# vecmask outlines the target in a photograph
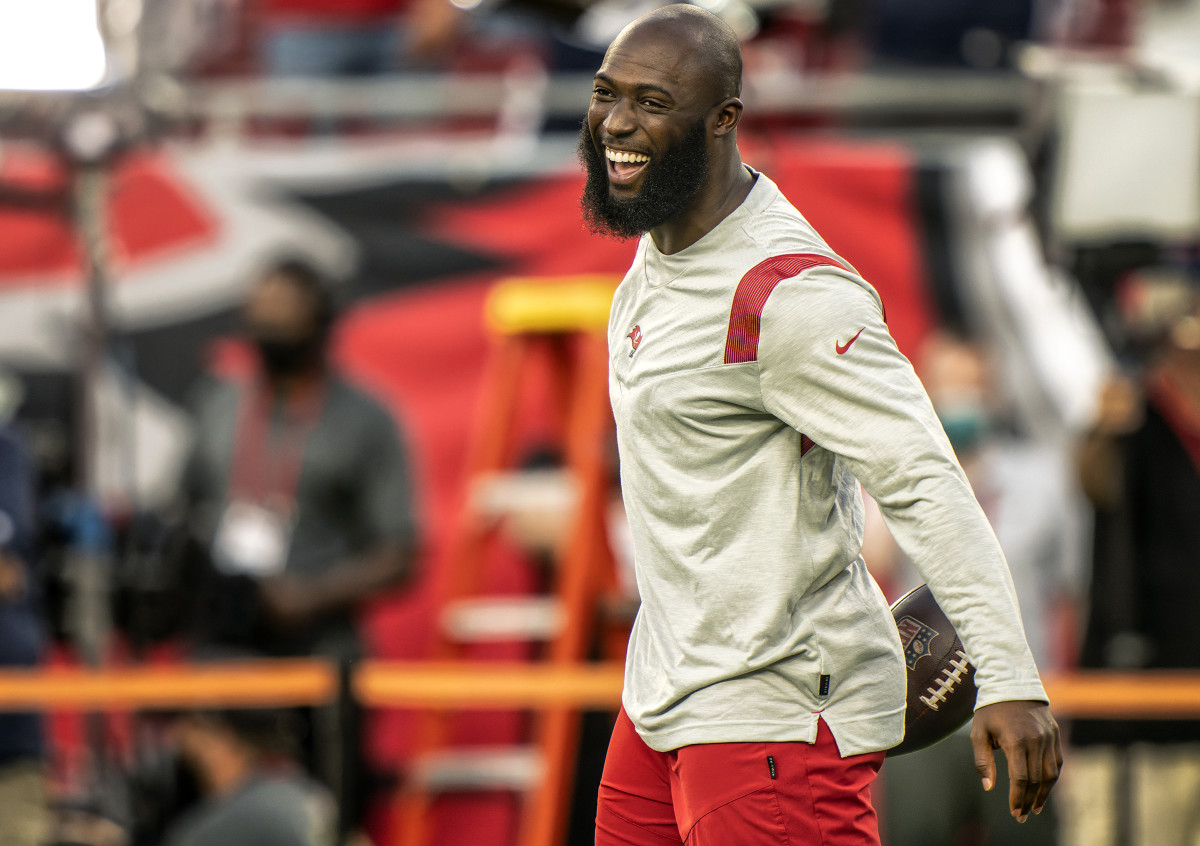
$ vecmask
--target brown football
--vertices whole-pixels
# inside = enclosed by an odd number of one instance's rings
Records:
[[[891,608],[899,632],[907,669],[907,689],[904,740],[887,752],[889,756],[909,753],[937,743],[956,731],[972,717],[976,698],[975,668],[968,660],[956,631],[940,608],[926,585],[921,585],[897,600]]]

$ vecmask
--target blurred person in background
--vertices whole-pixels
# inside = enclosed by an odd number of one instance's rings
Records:
[[[1119,294],[1121,318],[1138,365],[1131,375],[1115,376],[1100,395],[1095,423],[1079,446],[1079,477],[1096,513],[1093,568],[1080,666],[1096,670],[1200,669],[1200,292],[1195,281],[1178,272],[1141,271],[1125,282]],[[1066,806],[1072,810],[1070,844],[1093,846],[1193,846],[1200,841],[1200,721],[1076,720],[1070,736],[1077,751]]]
[[[371,76],[445,62],[458,35],[463,11],[448,0],[257,0],[261,24],[259,59],[262,70],[272,76],[329,77]]]
[[[865,10],[866,32],[873,62],[884,67],[895,66],[996,69],[1011,65],[1011,49],[1014,44],[1029,38],[1033,24],[1035,0],[979,0],[973,3],[956,3],[943,0],[860,0]]]
[[[1084,507],[1075,484],[1069,451],[1038,443],[1015,433],[998,392],[986,348],[956,333],[940,330],[922,345],[920,373],[939,419],[1004,552],[1014,581],[1027,639],[1038,666],[1043,672],[1063,671],[1073,665],[1074,630],[1084,568],[1085,532]],[[935,747],[890,759],[883,772],[885,841],[896,846],[962,846],[985,843],[994,846],[1036,846],[1056,843],[1057,814],[1053,805],[1019,829],[1011,825],[1003,799],[974,790],[969,732],[963,730]],[[919,582],[888,534],[876,505],[869,512],[864,552],[875,576],[901,594]],[[931,796],[938,796],[940,813],[932,813]]]
[[[326,361],[326,348],[335,315],[331,293],[320,275],[305,263],[287,260],[274,267],[255,285],[243,310],[245,331],[257,354],[258,372],[248,383],[215,382],[202,389],[195,407],[196,441],[182,482],[193,546],[210,581],[197,615],[195,636],[202,651],[217,655],[239,650],[270,656],[327,656],[347,666],[363,654],[354,614],[364,602],[401,584],[411,572],[417,541],[412,479],[406,448],[392,416],[377,401],[342,378]],[[346,831],[361,821],[366,801],[358,709],[351,702],[310,712],[306,752],[310,767],[336,792]]]
[[[176,821],[164,841],[167,846],[330,846],[335,843],[335,809],[327,791],[304,776],[289,747],[290,735],[283,723],[285,715],[267,709],[188,713],[173,720],[172,733],[181,756],[198,781],[204,800]]]
[[[11,408],[5,408],[0,423],[0,668],[31,667],[39,663],[46,636],[38,605],[39,594],[33,568],[35,528],[35,484],[32,464],[20,440],[7,421]],[[0,712],[0,844],[7,846],[42,846],[49,831],[43,728],[37,714]],[[19,389],[19,383],[6,374],[0,374],[0,391],[6,398]]]

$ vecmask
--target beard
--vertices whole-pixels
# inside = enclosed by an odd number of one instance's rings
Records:
[[[586,172],[586,180],[581,202],[583,217],[588,229],[595,234],[621,239],[637,237],[679,216],[693,200],[703,185],[709,170],[705,118],[696,121],[686,135],[669,147],[661,156],[647,163],[641,188],[636,195],[628,198],[617,198],[610,194],[607,161],[597,149],[585,120],[581,129],[577,155]]]

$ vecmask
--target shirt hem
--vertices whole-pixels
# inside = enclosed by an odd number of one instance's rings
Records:
[[[825,710],[813,711],[807,716],[784,722],[768,720],[725,722],[707,722],[677,727],[668,731],[648,732],[637,728],[638,733],[646,744],[656,751],[667,752],[688,746],[717,743],[785,742],[816,742],[818,718],[824,718],[832,733],[843,757],[886,750],[898,745],[902,741],[904,707],[868,716],[843,719]]]
[[[754,721],[718,723],[709,722],[676,728],[665,732],[638,732],[646,744],[657,751],[664,752],[695,745],[717,743],[782,742],[814,742],[817,734],[817,713],[812,713],[807,721],[803,718],[785,722],[760,720]]]

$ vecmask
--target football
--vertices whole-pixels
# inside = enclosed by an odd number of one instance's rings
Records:
[[[889,756],[909,753],[935,744],[959,729],[972,717],[976,698],[974,667],[970,664],[956,631],[940,608],[926,585],[921,585],[897,600],[891,608],[900,637],[907,669],[905,736],[902,742],[888,751]]]

